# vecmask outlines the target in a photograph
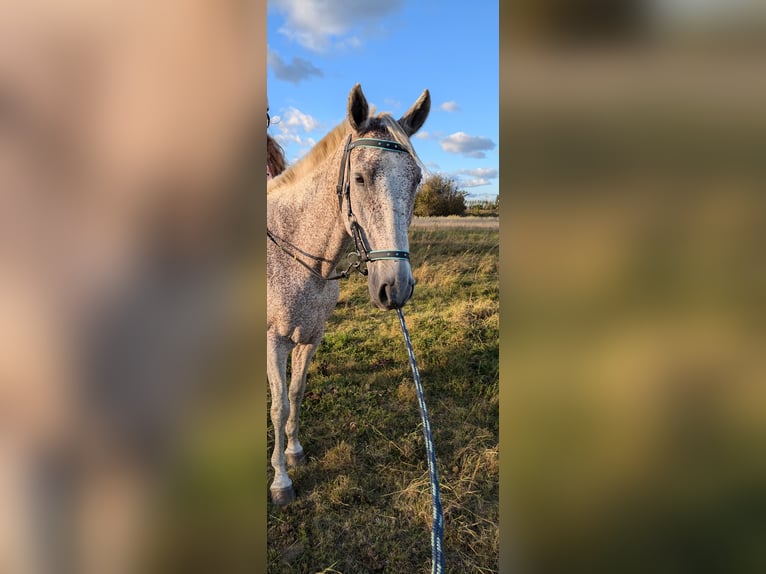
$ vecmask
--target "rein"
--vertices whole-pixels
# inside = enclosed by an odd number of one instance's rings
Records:
[[[441,501],[436,458],[427,407],[425,402],[423,389],[416,360],[402,310],[398,308],[397,312],[405,342],[413,375],[422,423],[431,491],[432,513],[431,545],[432,555],[432,574],[442,574],[444,569],[443,536],[444,530],[443,513]],[[373,147],[405,153],[410,153],[405,147],[396,142],[385,140],[362,138],[352,141],[349,136],[342,161],[336,191],[338,195],[340,208],[345,198],[347,209],[346,216],[349,221],[358,254],[364,253],[365,262],[386,259],[409,259],[409,253],[404,251],[369,251],[361,229],[352,211],[350,197],[350,184],[345,173],[350,170],[350,150],[357,146]]]
[[[432,511],[431,546],[432,552],[432,574],[442,574],[444,567],[443,540],[444,526],[436,459],[428,413],[424,397],[423,389],[417,364],[402,310],[398,308],[397,312],[408,353],[410,365],[412,370],[423,428],[424,439],[426,448],[431,493]]]
[[[349,252],[348,257],[353,258],[346,270],[330,276],[325,276],[315,270],[310,264],[299,258],[296,252],[300,251],[301,255],[317,262],[326,262],[326,259],[306,253],[284,240],[275,236],[271,231],[267,229],[267,237],[284,252],[309,271],[314,276],[327,281],[347,278],[353,270],[365,276],[369,273],[364,264],[371,262],[383,260],[409,260],[409,252],[401,250],[370,250],[362,229],[352,209],[350,194],[350,182],[347,175],[350,170],[350,151],[357,147],[368,147],[402,153],[410,153],[406,147],[394,141],[374,138],[359,138],[355,140],[349,135],[341,161],[340,170],[336,190],[340,210],[345,199],[346,207],[346,215],[355,245],[355,251]]]

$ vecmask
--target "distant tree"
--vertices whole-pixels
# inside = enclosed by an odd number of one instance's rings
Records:
[[[427,177],[415,197],[414,212],[415,216],[434,216],[463,215],[466,210],[465,198],[467,193],[458,189],[456,181],[441,174],[436,174]]]

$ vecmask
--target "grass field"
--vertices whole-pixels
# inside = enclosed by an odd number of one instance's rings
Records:
[[[303,442],[309,464],[291,472],[298,499],[286,508],[268,506],[268,568],[271,573],[326,572],[430,572],[430,499],[425,450],[415,392],[404,343],[396,315],[375,310],[369,302],[365,280],[358,277],[342,284],[340,301],[328,325],[325,339],[311,366],[301,417]],[[497,572],[499,469],[498,450],[499,230],[414,225],[411,233],[411,258],[417,284],[414,297],[404,310],[422,378],[433,429],[445,519],[446,572]]]

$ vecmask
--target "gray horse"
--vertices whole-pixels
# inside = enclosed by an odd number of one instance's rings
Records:
[[[346,119],[326,136],[297,164],[269,183],[267,202],[268,249],[267,254],[267,369],[272,401],[270,414],[274,428],[274,448],[271,460],[275,474],[270,490],[272,502],[286,505],[296,496],[285,466],[301,464],[305,459],[303,448],[298,439],[299,411],[305,388],[308,365],[323,337],[325,324],[338,301],[339,289],[335,270],[352,244],[359,259],[356,266],[368,265],[368,287],[372,303],[382,309],[400,309],[412,295],[414,283],[408,258],[408,229],[412,216],[415,192],[422,176],[422,167],[408,139],[424,124],[430,109],[430,96],[427,90],[398,121],[385,112],[371,117],[366,99],[358,83],[350,92]],[[292,352],[290,389],[287,383],[287,360]]]

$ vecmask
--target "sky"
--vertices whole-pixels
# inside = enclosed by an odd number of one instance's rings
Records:
[[[495,199],[499,189],[499,89],[498,0],[462,1],[453,0],[268,0],[268,94],[272,124],[268,132],[284,146],[289,164],[295,162],[345,117],[348,92],[359,82],[368,101],[380,112],[390,112],[396,119],[402,116],[426,88],[431,92],[431,112],[423,127],[412,139],[415,150],[429,171],[453,178],[470,199]]]

